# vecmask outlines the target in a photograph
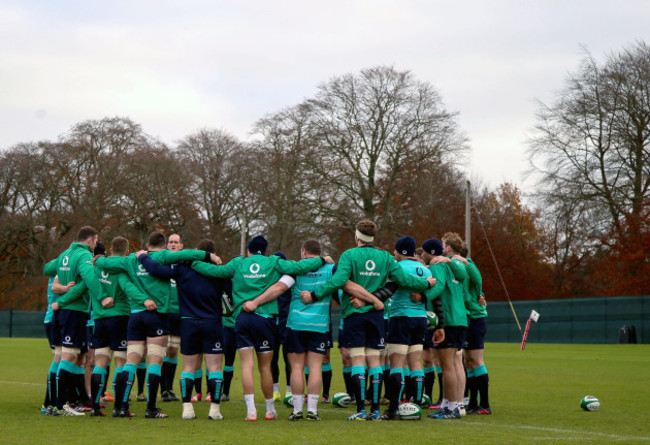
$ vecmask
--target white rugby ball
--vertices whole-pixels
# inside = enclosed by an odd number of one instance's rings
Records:
[[[583,410],[588,411],[596,411],[600,408],[600,403],[598,399],[597,398],[593,396],[587,395],[581,401],[580,405]]]
[[[341,408],[345,408],[351,405],[351,398],[347,393],[343,392],[339,392],[335,394],[334,395],[332,399],[332,404],[336,407]]]
[[[418,405],[408,402],[410,403],[404,403],[400,405],[399,404],[398,413],[401,420],[420,420],[422,415],[422,410]]]

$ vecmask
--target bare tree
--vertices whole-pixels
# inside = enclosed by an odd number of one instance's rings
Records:
[[[610,56],[601,64],[587,52],[577,72],[569,77],[566,85],[552,105],[540,104],[538,120],[530,146],[530,158],[535,172],[539,174],[539,192],[550,201],[588,202],[588,218],[595,233],[604,233],[613,226],[618,235],[622,237],[625,220],[638,218],[650,196],[650,47],[641,41]]]

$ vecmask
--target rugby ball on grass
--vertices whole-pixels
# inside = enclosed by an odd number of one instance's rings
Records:
[[[332,404],[336,407],[341,408],[345,408],[350,406],[351,402],[351,398],[347,393],[343,392],[335,393],[332,399]]]
[[[293,395],[291,394],[287,394],[283,399],[283,404],[288,408],[293,408]]]
[[[427,329],[430,330],[434,329],[437,326],[438,322],[438,318],[435,312],[429,311],[426,312],[427,318]]]
[[[418,405],[408,402],[410,403],[404,403],[400,405],[399,404],[398,413],[401,420],[420,420],[422,415],[422,410]]]
[[[600,406],[600,402],[599,401],[596,397],[587,395],[589,396],[586,396],[582,399],[580,404],[581,408],[585,411],[596,411],[598,410]]]
[[[422,405],[427,407],[431,405],[431,400],[429,396],[425,394],[423,394],[422,397]]]

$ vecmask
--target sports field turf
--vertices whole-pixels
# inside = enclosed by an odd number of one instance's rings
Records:
[[[147,443],[186,443],[315,444],[357,443],[361,444],[400,443],[514,444],[535,442],[556,443],[650,443],[650,411],[645,403],[648,393],[646,381],[650,367],[650,345],[569,345],[529,344],[523,353],[517,344],[486,344],[486,362],[490,377],[491,416],[467,416],[460,420],[435,420],[379,422],[346,422],[346,417],[353,411],[321,404],[318,409],[323,422],[290,422],[285,420],[291,411],[281,405],[277,407],[281,419],[273,421],[244,422],[245,406],[242,400],[238,363],[231,391],[231,402],[222,404],[223,421],[207,420],[208,402],[194,403],[198,419],[191,421],[181,421],[181,403],[158,403],[172,417],[163,420],[143,418],[145,403],[133,402],[132,409],[138,416],[132,419],[110,418],[110,403],[105,418],[78,417],[48,417],[38,413],[44,396],[46,374],[50,361],[46,340],[0,338],[0,444]],[[334,376],[331,394],[344,390],[338,350],[332,349]],[[580,409],[580,400],[585,394],[600,398],[601,408],[596,412],[585,412]],[[259,390],[256,396],[259,414],[264,415],[263,399]]]

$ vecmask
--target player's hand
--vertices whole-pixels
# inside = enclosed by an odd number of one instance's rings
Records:
[[[139,258],[141,255],[146,254],[147,254],[147,251],[143,250],[140,250],[136,252],[135,253],[136,258]]]
[[[157,305],[156,304],[153,300],[149,299],[145,300],[144,304],[148,311],[152,311],[157,309]]]
[[[309,291],[302,291],[300,295],[301,301],[305,304],[312,303],[313,301],[311,294]]]
[[[445,338],[445,334],[444,329],[440,328],[442,329],[436,329],[434,332],[432,339],[434,346],[435,346],[441,343]]]
[[[252,301],[246,301],[243,305],[243,310],[247,312],[253,312],[257,309],[258,305],[254,300],[250,300]]]
[[[334,260],[330,257],[332,256],[324,256],[323,258],[327,264],[328,263],[333,264],[334,262]]]
[[[66,286],[66,292],[70,291],[74,286],[76,283],[73,281],[69,282]]]
[[[418,303],[422,301],[422,296],[420,293],[416,292],[412,292],[410,296],[410,300],[415,303]]]
[[[485,295],[480,295],[477,301],[478,305],[480,306],[487,307],[487,302],[484,296]]]
[[[437,279],[433,277],[427,277],[426,279],[432,289],[434,287],[437,281]]]
[[[366,304],[364,301],[354,297],[350,298],[350,303],[351,303],[353,307],[358,308],[362,307]]]
[[[114,306],[114,299],[111,297],[106,297],[101,301],[101,305],[105,308],[109,308]]]
[[[219,265],[223,264],[221,258],[215,254],[214,253],[210,253],[210,258],[213,263]]]
[[[54,311],[56,311],[60,309],[60,307],[58,303],[59,302],[55,302],[51,304],[51,309]]]
[[[377,299],[375,300],[377,301],[373,302],[373,306],[375,310],[379,311],[384,309],[384,304],[381,300]]]
[[[448,258],[444,256],[436,256],[434,257],[433,257],[430,263],[431,264],[450,263],[451,263],[451,259]]]

